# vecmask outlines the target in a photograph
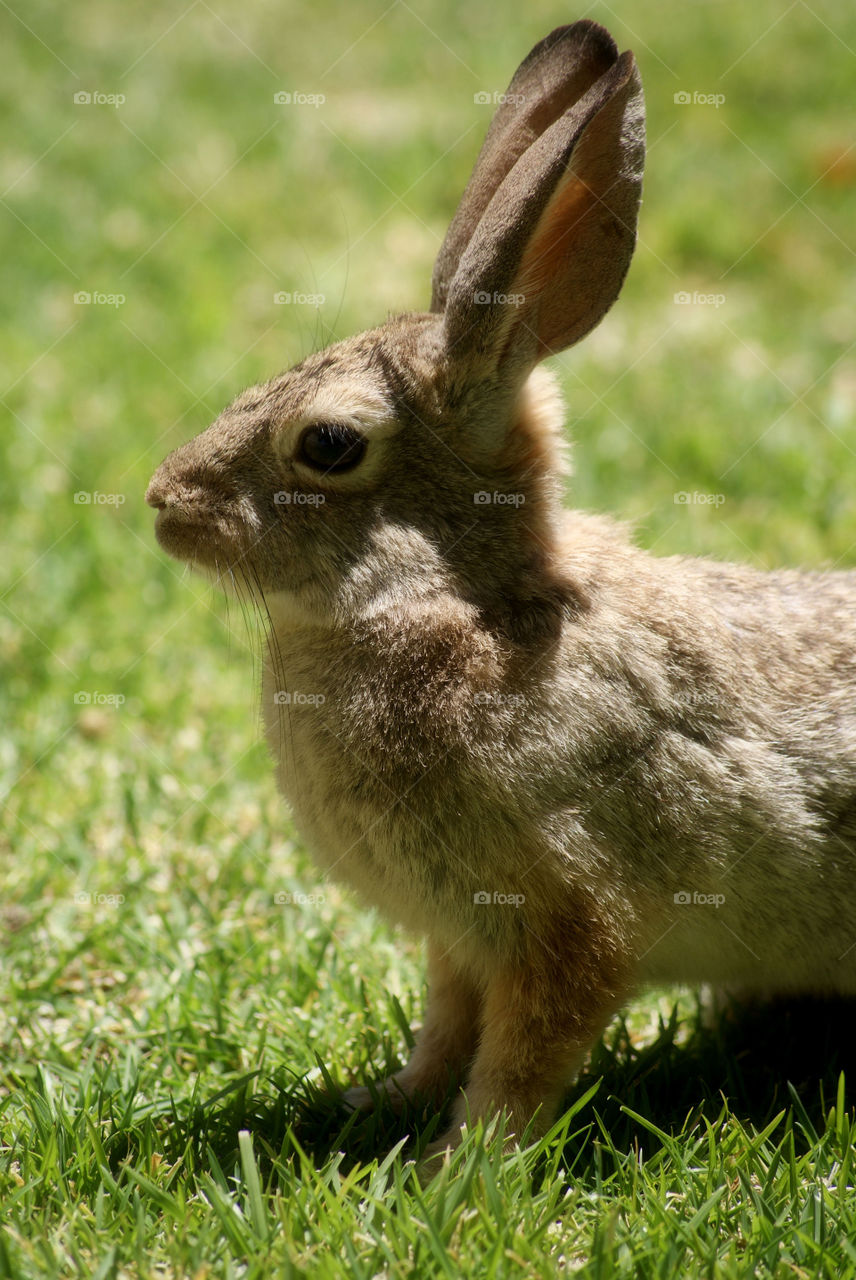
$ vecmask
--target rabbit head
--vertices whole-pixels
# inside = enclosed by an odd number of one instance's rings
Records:
[[[561,495],[562,413],[552,381],[536,366],[543,358],[576,342],[597,324],[617,296],[633,251],[644,149],[642,88],[631,53],[621,55],[604,29],[584,21],[556,30],[536,46],[518,70],[497,112],[436,262],[430,312],[396,316],[381,327],[323,350],[263,386],[244,391],[207,431],[169,456],[152,479],[146,500],[158,510],[157,537],[168,552],[214,574],[226,585],[234,578],[298,615],[346,616],[450,588],[480,609],[512,608],[523,593],[529,603],[562,595],[561,573],[552,551]]]

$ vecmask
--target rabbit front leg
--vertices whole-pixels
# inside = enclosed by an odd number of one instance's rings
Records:
[[[445,949],[428,942],[428,1002],[423,1026],[418,1033],[412,1055],[404,1068],[377,1084],[372,1091],[364,1085],[350,1089],[344,1095],[345,1102],[356,1110],[372,1110],[376,1099],[385,1095],[394,1110],[399,1114],[409,1101],[426,1100],[436,1107],[441,1106],[447,1095],[452,1079],[462,1082],[466,1069],[476,1052],[481,1016],[482,993],[476,984],[452,966]]]
[[[533,1119],[532,1139],[542,1136],[554,1121],[563,1093],[583,1064],[586,1055],[627,995],[631,986],[612,956],[601,960],[594,949],[567,962],[550,948],[530,961],[497,974],[488,984],[482,1011],[482,1034],[465,1089],[456,1102],[451,1125],[441,1138],[426,1147],[420,1167],[420,1177],[425,1182],[436,1172],[446,1151],[460,1145],[462,1124],[489,1120],[503,1109],[507,1113],[506,1147],[512,1147]]]

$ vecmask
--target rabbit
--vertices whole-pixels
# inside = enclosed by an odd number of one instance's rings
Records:
[[[454,1089],[450,1124],[424,1153],[429,1168],[459,1144],[464,1127],[505,1112],[508,1144],[547,1133],[566,1090],[612,1016],[647,984],[711,984],[762,997],[801,992],[856,994],[856,572],[759,571],[698,558],[652,556],[612,519],[563,508],[567,462],[561,396],[542,360],[585,337],[616,300],[634,249],[644,154],[644,99],[635,59],[591,20],[555,29],[525,58],[502,99],[434,267],[430,310],[394,316],[376,328],[314,354],[268,383],[242,392],[209,429],[168,456],[147,488],[161,547],[233,590],[247,591],[266,613],[268,636],[262,695],[267,738],[297,827],[324,872],[427,942],[428,1007],[409,1062],[386,1081],[345,1095],[353,1108],[418,1099],[437,1110]]]

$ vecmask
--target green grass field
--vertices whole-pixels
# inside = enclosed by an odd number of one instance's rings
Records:
[[[2,4],[3,216],[0,644],[3,890],[0,900],[0,1277],[480,1276],[838,1277],[856,1274],[856,1172],[851,1138],[852,1010],[808,1005],[705,1030],[692,992],[649,992],[608,1032],[549,1140],[501,1161],[475,1132],[444,1176],[420,1190],[405,1139],[432,1126],[385,1115],[347,1127],[317,1086],[371,1080],[404,1058],[424,1000],[422,949],[319,879],[277,796],[257,724],[257,626],[158,551],[142,493],[164,453],[204,427],[239,389],[392,312],[426,306],[431,265],[490,118],[474,94],[501,92],[528,48],[556,24],[591,15],[639,56],[649,107],[649,167],[636,257],[619,304],[587,342],[559,358],[577,471],[569,501],[631,519],[645,546],[776,565],[856,565],[856,375],[853,357],[856,11],[832,0],[595,3],[586,11],[503,0],[277,3],[272,0],[47,4]],[[325,100],[275,103],[277,92]],[[274,302],[277,293],[324,301]]]

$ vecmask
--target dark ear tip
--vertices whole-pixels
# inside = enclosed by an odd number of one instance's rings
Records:
[[[629,84],[641,90],[641,79],[635,57],[632,51],[628,50],[618,55],[610,67],[601,77],[598,83],[602,92],[611,98]]]
[[[556,27],[531,50],[515,74],[516,78],[546,57],[555,57],[554,51],[559,44],[565,44],[563,52],[567,58],[569,65],[578,62],[581,58],[599,63],[604,70],[618,58],[618,48],[612,37],[604,27],[589,19],[582,19],[572,24]]]
[[[574,23],[554,29],[543,43],[551,45],[560,39],[568,39],[577,47],[587,46],[590,51],[610,60],[615,60],[618,56],[618,48],[611,34],[600,24],[590,19],[580,19]]]
[[[626,70],[628,77],[637,69],[637,65],[634,53],[628,50],[619,55],[616,65]]]

